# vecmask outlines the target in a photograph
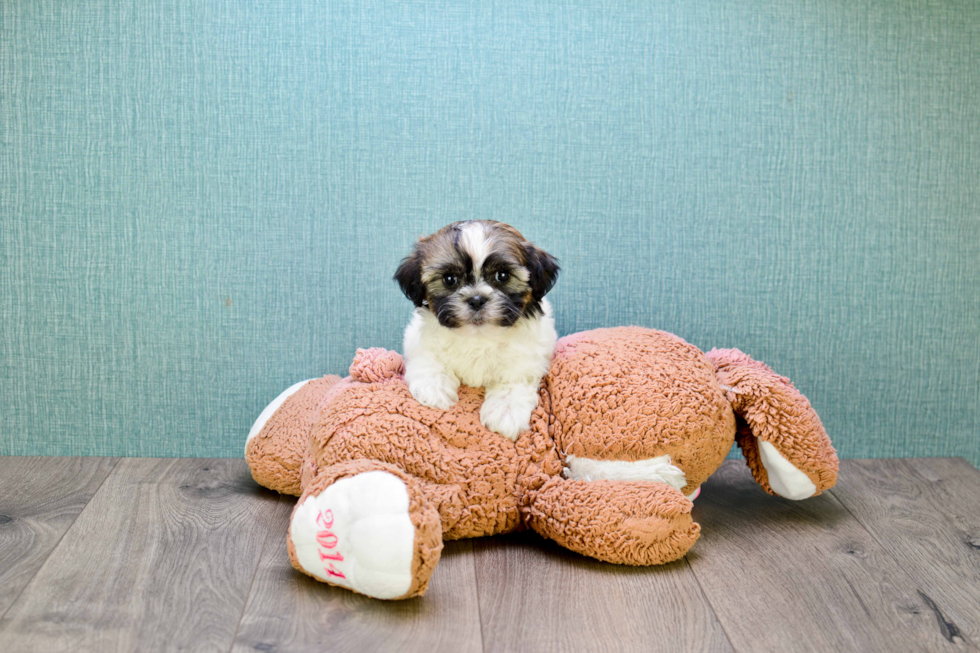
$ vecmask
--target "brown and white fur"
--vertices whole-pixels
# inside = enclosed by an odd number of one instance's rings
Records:
[[[486,389],[480,415],[483,425],[512,440],[529,427],[530,414],[537,405],[539,382],[548,370],[557,338],[550,303],[544,298],[555,282],[560,268],[556,259],[527,241],[514,227],[494,221],[477,220],[453,223],[417,242],[411,254],[403,260],[394,278],[416,307],[404,337],[405,378],[415,399],[427,406],[446,410],[457,402],[459,384]]]

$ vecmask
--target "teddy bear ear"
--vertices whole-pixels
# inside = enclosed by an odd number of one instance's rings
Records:
[[[354,380],[366,383],[374,383],[392,379],[404,375],[404,364],[402,356],[397,352],[379,348],[362,349],[358,348],[348,373]]]
[[[558,260],[543,250],[526,241],[524,245],[527,258],[527,267],[530,275],[529,282],[534,300],[539,301],[549,292],[556,282],[560,268]]]
[[[393,278],[399,285],[402,291],[417,307],[422,305],[425,298],[425,287],[422,281],[422,265],[420,252],[417,245],[412,253],[402,260]]]

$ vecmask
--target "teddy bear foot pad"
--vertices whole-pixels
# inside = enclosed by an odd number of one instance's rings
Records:
[[[401,597],[409,591],[413,582],[413,560],[415,556],[415,528],[410,517],[408,490],[400,478],[383,471],[370,471],[336,481],[318,494],[306,497],[295,510],[291,520],[289,535],[298,565],[308,574],[324,582],[345,587],[375,598],[390,599]]]
[[[764,441],[758,441],[760,460],[767,473],[769,485],[776,494],[785,498],[793,500],[800,500],[808,498],[816,494],[817,490],[816,486],[810,478],[786,459],[772,443]]]

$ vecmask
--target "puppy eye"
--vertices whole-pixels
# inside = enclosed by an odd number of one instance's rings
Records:
[[[443,284],[448,287],[452,287],[456,285],[458,281],[457,275],[452,274],[447,274],[443,275]]]
[[[499,283],[506,283],[510,276],[508,272],[503,270],[501,270],[496,272],[495,276],[495,280]]]

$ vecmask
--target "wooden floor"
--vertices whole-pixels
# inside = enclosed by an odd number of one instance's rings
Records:
[[[843,461],[838,487],[819,497],[798,503],[768,496],[754,484],[742,462],[729,461],[705,486],[694,508],[703,536],[685,560],[657,568],[631,568],[591,562],[530,534],[448,543],[425,598],[383,603],[318,583],[290,568],[285,546],[286,525],[294,500],[257,488],[241,459],[0,458],[0,651],[423,651],[888,651],[977,651],[980,644],[980,473],[961,458]]]

